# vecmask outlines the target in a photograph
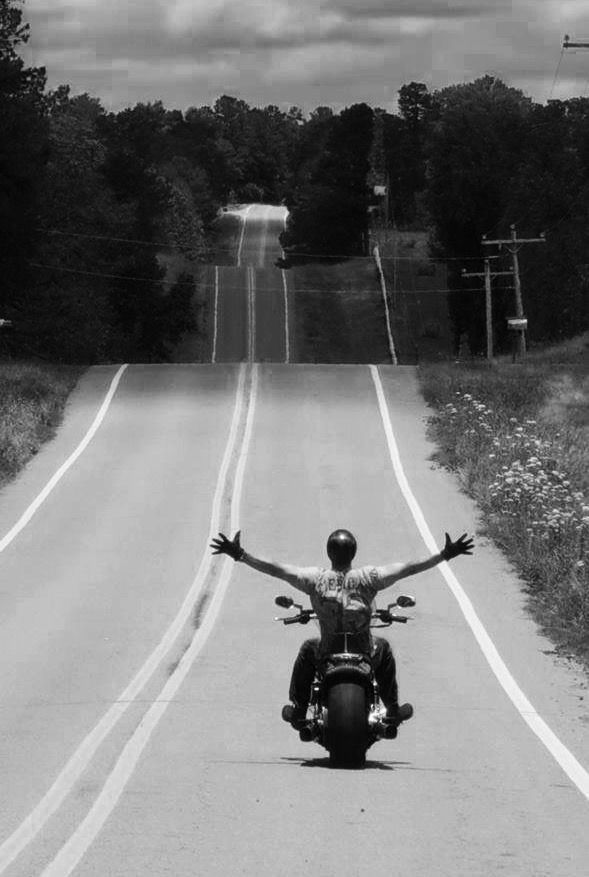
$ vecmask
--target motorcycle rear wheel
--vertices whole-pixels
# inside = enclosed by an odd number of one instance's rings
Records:
[[[367,745],[367,733],[366,694],[364,688],[356,683],[343,681],[332,685],[329,690],[327,701],[328,714],[327,737],[327,746],[330,756],[331,766],[361,767],[365,764]]]

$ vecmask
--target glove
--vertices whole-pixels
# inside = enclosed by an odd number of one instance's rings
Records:
[[[213,550],[212,554],[225,554],[229,556],[235,561],[239,561],[245,552],[240,543],[240,537],[241,531],[237,531],[233,539],[234,540],[229,540],[223,533],[219,533],[219,537],[213,540],[210,546]]]
[[[457,540],[453,542],[447,532],[445,535],[445,545],[441,552],[443,560],[447,561],[459,555],[465,554],[469,555],[472,554],[473,548],[473,538],[467,539],[467,534],[465,533]]]

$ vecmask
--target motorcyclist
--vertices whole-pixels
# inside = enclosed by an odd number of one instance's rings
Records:
[[[230,540],[222,533],[210,544],[214,554],[225,554],[263,573],[283,580],[309,596],[319,622],[321,637],[303,641],[293,667],[289,695],[292,704],[283,709],[283,717],[299,730],[304,725],[316,668],[323,655],[329,653],[334,636],[342,630],[355,635],[355,648],[370,655],[381,698],[387,710],[387,718],[396,725],[412,716],[414,710],[410,704],[399,705],[395,659],[387,639],[371,636],[370,623],[376,593],[391,586],[401,579],[430,569],[461,554],[472,554],[473,540],[465,533],[454,542],[446,532],[444,549],[425,560],[355,568],[350,566],[358,548],[355,538],[349,530],[339,529],[330,534],[326,547],[332,568],[300,567],[279,563],[253,556],[243,549],[240,542],[241,530]]]

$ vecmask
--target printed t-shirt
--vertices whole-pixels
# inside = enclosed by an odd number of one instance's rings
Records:
[[[354,641],[355,647],[368,653],[372,651],[372,638],[370,632],[370,624],[374,601],[382,579],[374,566],[367,566],[342,572],[320,568],[306,568],[300,570],[296,587],[310,596],[312,606],[317,615],[321,633],[321,650],[329,650],[336,634],[345,632],[355,634]]]

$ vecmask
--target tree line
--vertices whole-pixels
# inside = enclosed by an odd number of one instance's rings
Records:
[[[385,223],[398,229],[428,230],[432,259],[448,260],[449,311],[457,340],[466,333],[472,354],[482,354],[485,349],[485,313],[483,296],[472,291],[474,281],[462,279],[462,271],[481,271],[485,255],[498,255],[497,270],[512,266],[507,251],[483,246],[482,239],[507,239],[514,223],[519,236],[534,237],[545,231],[546,244],[524,247],[518,255],[531,341],[553,341],[589,329],[589,97],[540,104],[495,77],[485,76],[474,81],[430,92],[425,84],[413,82],[400,87],[396,114],[358,104],[335,116],[324,110],[305,123],[287,201],[292,214],[282,242],[293,261],[312,253],[357,255],[366,253],[367,208],[375,205],[374,184],[387,186]],[[512,279],[499,277],[494,280],[493,319],[497,347],[505,349],[511,344],[506,317],[514,315]]]
[[[158,100],[110,113],[90,94],[73,96],[67,84],[49,92],[43,67],[27,67],[18,51],[30,37],[22,18],[22,0],[0,0],[0,271],[0,317],[12,321],[15,330],[1,334],[2,348],[12,356],[37,356],[59,361],[165,360],[184,331],[198,328],[192,302],[198,266],[210,258],[219,206],[232,202],[284,202],[291,213],[282,239],[286,265],[317,257],[332,259],[367,254],[369,208],[375,206],[374,185],[388,186],[386,222],[400,229],[428,229],[432,257],[449,260],[449,308],[457,334],[467,333],[472,353],[481,353],[484,345],[483,297],[468,291],[460,273],[485,255],[481,236],[507,237],[511,222],[527,237],[546,230],[546,244],[520,252],[525,303],[532,340],[553,340],[589,327],[589,196],[589,98],[540,104],[492,76],[430,92],[423,83],[410,83],[400,88],[397,113],[358,103],[339,112],[319,106],[306,117],[299,108],[255,107],[225,94],[211,106],[169,110]],[[513,307],[509,282],[495,281],[494,317],[498,345],[507,344],[506,317]],[[163,254],[173,255],[177,266],[174,283],[167,280]]]
[[[303,115],[296,107],[286,113],[273,106],[254,108],[235,98],[223,95],[213,105],[181,111],[166,109],[160,101],[141,103],[117,112],[107,112],[98,99],[87,94],[73,96],[67,84],[47,91],[45,68],[27,67],[18,51],[29,39],[29,27],[23,23],[22,0],[0,0],[0,263],[0,318],[11,321],[14,328],[0,335],[3,355],[46,358],[57,361],[165,360],[184,331],[197,328],[192,301],[198,269],[214,246],[215,222],[220,206],[229,202],[280,201],[290,173],[293,146]],[[167,282],[164,255],[174,260],[180,271],[173,283]]]

